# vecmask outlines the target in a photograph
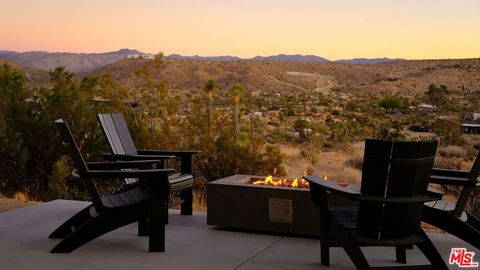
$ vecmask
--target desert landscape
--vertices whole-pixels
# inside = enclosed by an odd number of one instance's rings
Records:
[[[418,60],[385,60],[379,63],[357,64],[338,62],[321,62],[257,60],[232,59],[223,57],[207,59],[167,58],[160,54],[152,57],[142,54],[137,57],[121,57],[118,61],[105,65],[100,64],[92,70],[72,74],[72,82],[79,84],[87,78],[107,78],[112,83],[109,96],[102,96],[99,90],[94,98],[101,100],[115,96],[139,103],[135,113],[152,115],[158,108],[152,107],[144,100],[156,91],[164,91],[166,106],[171,106],[174,99],[176,108],[169,117],[179,120],[204,113],[198,110],[204,98],[206,81],[215,81],[215,88],[211,96],[214,116],[224,126],[232,125],[232,86],[241,85],[242,91],[239,107],[239,131],[237,143],[249,145],[254,137],[262,142],[256,151],[261,151],[267,146],[274,146],[281,158],[277,165],[262,173],[277,174],[292,178],[304,175],[321,175],[338,182],[359,182],[361,175],[361,165],[364,139],[369,137],[402,139],[411,138],[437,138],[442,142],[436,162],[437,166],[452,169],[469,169],[478,150],[480,139],[478,135],[462,133],[460,127],[462,121],[472,120],[473,114],[479,112],[480,98],[480,59]],[[0,63],[5,63],[25,74],[27,87],[32,94],[42,89],[55,88],[55,82],[52,78],[52,71],[35,68],[35,62],[28,66],[19,64],[10,59],[2,58]],[[428,94],[429,89],[433,91],[446,89],[440,100]],[[412,132],[409,128],[414,125],[424,126],[431,132]],[[207,175],[201,173],[206,167],[198,171],[205,181],[212,181],[215,174]],[[421,104],[430,104],[439,108],[434,110],[416,108]],[[436,134],[453,128],[457,130],[453,136]],[[168,124],[170,120],[159,117],[156,121]],[[178,146],[164,141],[163,147]],[[243,173],[233,166],[230,172]],[[72,54],[73,59],[83,56]]]

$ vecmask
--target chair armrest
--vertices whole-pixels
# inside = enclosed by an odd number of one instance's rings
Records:
[[[429,194],[420,194],[422,195],[418,195],[410,197],[387,197],[387,198],[379,196],[367,195],[361,195],[356,198],[360,201],[374,202],[381,203],[401,204],[412,203],[421,203],[438,200],[438,198]]]
[[[119,169],[140,168],[151,169],[155,168],[152,166],[161,166],[161,162],[157,160],[140,160],[138,161],[117,161],[95,162],[87,162],[87,167],[91,170],[106,170]]]
[[[456,177],[463,178],[468,178],[469,174],[470,173],[466,171],[454,170],[443,169],[437,168],[433,168],[431,172],[431,175],[440,176]]]
[[[195,154],[200,153],[200,151],[190,150],[153,150],[141,149],[137,149],[138,154],[145,155],[171,155],[182,158],[182,156],[191,155]]]
[[[335,193],[339,195],[343,195],[351,197],[360,195],[360,192],[347,187],[343,187],[333,182],[324,180],[318,177],[312,176],[304,176],[303,178],[308,181],[310,186],[315,186],[333,193]]]
[[[478,181],[476,180],[471,180],[467,178],[459,177],[453,177],[443,176],[431,175],[430,178],[429,182],[431,183],[435,183],[445,185],[463,186],[468,187],[474,187],[476,186]]]
[[[138,154],[147,156],[158,155],[165,155],[174,156],[178,158],[180,158],[180,169],[181,173],[191,174],[192,173],[193,163],[193,155],[200,152],[199,151],[183,150],[176,151],[174,150],[153,150],[137,149]]]
[[[173,169],[151,169],[149,170],[131,170],[127,171],[121,170],[90,170],[86,172],[82,172],[78,173],[80,177],[85,178],[97,178],[95,179],[102,178],[136,178],[155,177],[163,175],[168,175],[168,173],[172,173],[176,171]],[[169,179],[165,177],[165,179]]]
[[[428,194],[433,197],[438,198],[436,199],[441,200],[444,194],[444,192],[435,188],[434,188],[430,186],[428,186],[427,191]]]
[[[103,153],[102,155],[106,160],[115,161],[120,161],[151,160],[159,160],[163,162],[163,161],[174,158],[176,157],[172,155],[135,155],[121,154]]]

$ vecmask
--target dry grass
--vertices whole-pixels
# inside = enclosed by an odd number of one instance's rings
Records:
[[[334,172],[332,172],[328,179],[340,183],[360,183],[361,179],[361,171],[358,171],[360,170],[349,167],[345,167],[345,166]]]
[[[290,146],[282,146],[281,149],[283,154],[285,154],[286,158],[285,166],[288,177],[300,177],[303,175],[315,175],[323,177],[325,176],[329,179],[336,182],[356,183],[360,182],[361,174],[359,170],[345,165],[348,159],[352,159],[352,154],[355,155],[362,147],[354,143],[348,147],[328,152],[316,151],[316,160],[313,164],[308,157],[304,157],[298,147]],[[348,152],[344,150],[348,148]]]
[[[463,147],[451,145],[448,145],[438,150],[440,156],[448,158],[453,158],[451,157],[457,158],[461,158],[468,159],[468,150]]]
[[[0,212],[6,211],[18,208],[20,208],[32,205],[38,204],[38,202],[34,202],[30,201],[20,200],[13,198],[8,198],[0,194]]]
[[[434,167],[438,168],[456,170],[460,170],[462,169],[463,159],[455,158],[450,158],[438,157],[435,159],[434,166]]]
[[[361,153],[357,153],[355,154],[345,161],[345,166],[353,168],[359,170],[361,170],[363,166],[363,154]]]
[[[207,212],[207,203],[205,194],[202,192],[194,191],[193,194],[193,211],[203,212]]]

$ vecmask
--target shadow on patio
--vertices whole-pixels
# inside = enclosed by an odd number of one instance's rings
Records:
[[[175,210],[170,210],[170,222],[166,229],[166,253],[148,253],[148,237],[138,237],[136,225],[132,224],[100,237],[69,254],[50,254],[49,250],[60,241],[48,238],[49,233],[68,217],[85,207],[88,202],[58,200],[46,203],[0,213],[0,269],[165,269],[317,269],[353,269],[353,265],[342,248],[333,248],[331,252],[331,267],[325,267],[320,264],[319,249],[319,241],[315,239],[289,237],[222,230],[206,225],[206,213],[196,213],[192,216],[182,216]],[[463,247],[478,254],[478,250],[448,234],[430,234],[431,239],[447,263],[451,247]],[[373,265],[390,265],[395,259],[394,249],[366,248],[366,254]],[[408,250],[409,263],[414,264],[425,263],[423,255],[417,250]],[[461,269],[454,266],[449,266],[453,269]],[[478,256],[473,259],[479,261]]]

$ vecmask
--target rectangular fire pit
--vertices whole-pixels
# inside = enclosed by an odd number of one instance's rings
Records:
[[[289,233],[294,234],[315,236],[319,235],[319,208],[313,204],[308,188],[296,188],[288,187],[250,184],[251,179],[259,179],[263,177],[244,175],[235,175],[221,179],[208,183],[207,188],[207,224],[228,228],[255,230],[266,232]],[[334,198],[329,204],[341,206],[350,204],[340,198]]]

